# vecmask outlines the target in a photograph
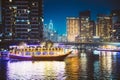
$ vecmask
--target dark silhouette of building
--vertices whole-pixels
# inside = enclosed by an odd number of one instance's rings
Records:
[[[2,0],[2,21],[4,28],[5,40],[7,41],[9,40],[22,41],[20,40],[25,41],[35,41],[42,40],[43,34],[43,9],[42,11],[43,7],[42,0]]]
[[[90,24],[91,30],[90,30],[93,36],[96,36],[96,28],[95,21],[94,20],[90,20]]]
[[[91,16],[91,12],[88,10],[80,12],[80,17],[90,17]]]
[[[113,41],[115,41],[120,42],[120,9],[116,9],[111,11],[112,23],[112,31],[111,34],[112,32],[112,37],[111,37]]]
[[[0,33],[2,33],[3,29],[2,23],[0,23]]]

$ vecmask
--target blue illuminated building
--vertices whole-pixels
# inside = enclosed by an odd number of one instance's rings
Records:
[[[44,35],[43,38],[45,40],[49,40],[54,42],[58,42],[58,34],[56,30],[54,28],[52,20],[51,19],[48,25],[46,24],[44,25],[43,34]]]

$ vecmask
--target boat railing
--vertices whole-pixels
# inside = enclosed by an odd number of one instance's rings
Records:
[[[13,48],[10,50],[10,54],[14,55],[18,55],[19,57],[19,55],[26,56],[35,56],[48,55],[48,56],[51,55],[61,55],[67,53],[65,52],[69,52],[68,48],[67,50],[62,48],[39,48],[41,47],[36,48],[28,47],[30,48],[25,48],[21,49]]]
[[[65,49],[61,48],[24,48],[20,49],[14,48],[9,49],[11,50],[15,50],[19,51],[17,50],[24,51],[63,51]]]

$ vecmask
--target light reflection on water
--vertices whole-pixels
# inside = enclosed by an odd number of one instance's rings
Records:
[[[27,80],[34,79],[49,80],[55,80],[53,79],[60,80],[60,79],[64,80],[65,76],[65,62],[61,62],[53,61],[52,62],[46,61],[39,61],[41,62],[37,61],[38,62],[34,61],[36,62],[28,61],[23,61],[19,62],[9,62],[8,65],[8,79],[18,79],[22,80],[20,79]]]
[[[66,71],[66,77],[67,75],[66,80],[78,80],[79,78],[80,70],[79,72],[80,68],[80,64],[79,66],[80,62],[78,58],[79,57],[74,57],[72,58],[73,57],[66,59],[65,63],[66,61],[66,69],[65,67]]]
[[[119,57],[120,55],[120,52],[113,52],[107,51],[109,52],[105,51],[100,51],[99,61],[96,61],[94,64],[94,69],[95,73],[94,71],[95,80],[100,80],[98,79],[103,80],[119,80],[120,79],[119,75],[120,77],[120,68],[119,70],[120,64],[120,57],[118,59],[118,55]],[[119,71],[116,71],[117,70]]]
[[[87,55],[89,53],[85,52],[83,53],[79,52],[80,55],[81,53],[81,57],[72,57],[68,58],[64,61],[16,61],[0,62],[0,80],[36,80],[34,79],[39,80],[120,80],[120,53],[116,52],[109,52],[103,51],[101,52],[100,53],[98,59],[94,59],[91,55],[91,57]]]

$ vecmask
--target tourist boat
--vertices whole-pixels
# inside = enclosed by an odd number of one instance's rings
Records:
[[[10,59],[25,60],[36,60],[51,61],[55,61],[53,60],[61,61],[65,59],[72,51],[70,49],[66,49],[59,47],[52,47],[50,48],[42,47],[38,45],[26,45],[22,46],[24,45],[17,46],[13,45],[14,46],[10,46],[10,50],[9,57]]]

